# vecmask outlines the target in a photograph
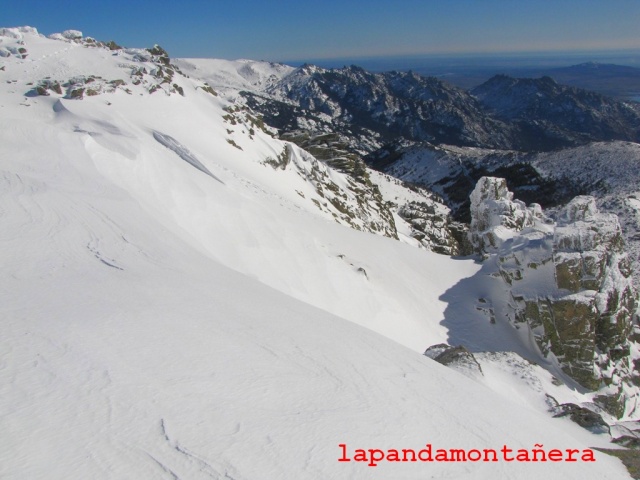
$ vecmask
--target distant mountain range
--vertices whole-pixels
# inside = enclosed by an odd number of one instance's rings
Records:
[[[620,99],[634,97],[636,101],[640,101],[640,68],[611,64],[605,64],[594,62],[589,62],[567,67],[552,69],[542,74],[551,76],[560,83],[591,90]]]
[[[483,83],[498,72],[520,78],[537,78],[545,76],[551,77],[560,84],[586,89],[620,100],[640,102],[640,68],[609,63],[585,62],[578,64],[564,67],[492,68],[485,67],[481,68],[455,69],[452,73],[439,77],[461,88],[472,89]]]
[[[324,133],[333,132],[348,136],[354,152],[368,153],[388,143],[402,138],[411,141],[426,141],[436,144],[529,151],[545,151],[581,145],[594,141],[624,140],[636,142],[640,140],[640,104],[617,101],[600,94],[573,87],[562,86],[549,77],[534,79],[517,79],[499,74],[469,92],[433,77],[425,77],[409,72],[372,73],[355,66],[329,70],[310,65],[304,65],[258,91],[244,93],[250,106],[264,115],[266,123],[286,133],[301,129]]]
[[[486,112],[505,122],[516,124],[514,146],[520,150],[549,150],[570,146],[575,146],[594,141],[613,140],[625,140],[637,142],[640,138],[640,106],[614,101],[605,96],[579,88],[560,85],[549,76],[542,77],[538,79],[517,79],[504,75],[498,75],[472,90],[471,94],[482,104]]]

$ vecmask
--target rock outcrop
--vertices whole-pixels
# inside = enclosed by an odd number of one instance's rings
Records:
[[[522,201],[513,200],[513,194],[508,190],[505,178],[482,177],[478,182],[470,197],[471,203],[471,217],[470,240],[473,246],[479,251],[485,253],[496,253],[505,241],[512,238],[518,232],[524,228],[533,226],[536,219],[541,219],[542,212],[540,206],[535,204],[528,208]]]
[[[445,344],[437,344],[429,347],[424,353],[424,355],[444,365],[459,371],[469,377],[482,376],[483,374],[482,369],[479,363],[472,353],[468,349],[461,345],[457,346],[453,346]]]
[[[630,278],[631,273],[617,217],[612,214],[599,213],[593,197],[579,196],[562,208],[555,223],[545,216],[539,206],[526,207],[522,202],[514,201],[502,178],[482,177],[471,196],[471,221],[470,239],[477,251],[485,255],[495,254],[498,274],[508,286],[506,317],[518,327],[527,325],[543,356],[553,357],[564,372],[584,387],[602,393],[594,398],[599,406],[617,417],[624,416],[625,406],[637,380],[632,363],[630,338],[637,308],[637,293]]]
[[[466,225],[452,221],[449,215],[442,213],[434,203],[411,201],[401,206],[397,211],[398,215],[412,227],[412,237],[419,241],[422,246],[436,253],[447,255],[458,255],[467,253],[465,249],[468,242],[463,241],[467,230]]]
[[[597,434],[610,433],[610,427],[604,420],[601,415],[586,408],[572,403],[559,404],[554,415],[554,417],[560,418],[568,416],[573,422],[590,431]]]

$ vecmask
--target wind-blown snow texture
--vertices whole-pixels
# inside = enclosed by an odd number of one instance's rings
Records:
[[[545,411],[542,384],[562,402],[589,398],[554,383],[549,372],[531,366],[531,381],[510,384],[503,373],[509,362],[492,359],[496,374],[475,382],[419,354],[427,346],[452,339],[465,294],[463,283],[480,269],[473,262],[437,255],[409,244],[347,228],[335,208],[323,202],[310,171],[333,182],[346,203],[352,199],[346,178],[289,144],[290,162],[276,170],[265,159],[279,157],[286,145],[261,130],[226,120],[228,101],[207,91],[200,80],[183,77],[161,50],[111,49],[72,31],[46,39],[34,29],[0,29],[0,222],[0,321],[0,477],[9,479],[126,478],[230,478],[234,479],[401,478],[629,478],[619,461],[596,452],[596,463],[387,463],[374,468],[356,462],[338,463],[340,442],[356,448],[421,448],[427,443],[444,448],[570,448],[607,444],[608,436],[594,436],[566,419],[552,419]],[[477,346],[501,336],[504,349],[536,355],[508,327],[486,323],[475,326]]]

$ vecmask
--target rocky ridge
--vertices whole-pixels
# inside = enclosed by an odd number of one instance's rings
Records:
[[[485,115],[480,104],[465,91],[431,77],[425,77],[409,72],[372,73],[355,66],[328,70],[310,65],[304,65],[267,90],[268,94],[277,100],[295,105],[305,111],[321,115],[339,128],[375,132],[382,144],[398,137],[441,143],[459,143],[463,145],[490,145],[496,147],[504,147],[509,144],[510,127],[502,122]]]
[[[640,142],[640,110],[633,102],[618,102],[597,93],[559,84],[550,77],[546,76],[537,79],[515,78],[504,75],[497,75],[470,92],[490,113],[503,121],[516,124],[521,136],[521,150],[547,150],[575,146],[597,141],[626,140]]]

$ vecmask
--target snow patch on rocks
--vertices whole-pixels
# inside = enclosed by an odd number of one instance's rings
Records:
[[[471,201],[471,219],[470,241],[477,250],[487,253],[493,253],[498,251],[504,243],[526,227],[531,227],[542,218],[542,210],[538,204],[533,204],[528,208],[524,202],[517,200],[513,200],[513,194],[508,190],[506,180],[501,178],[491,177],[482,177],[478,182],[470,197]]]

